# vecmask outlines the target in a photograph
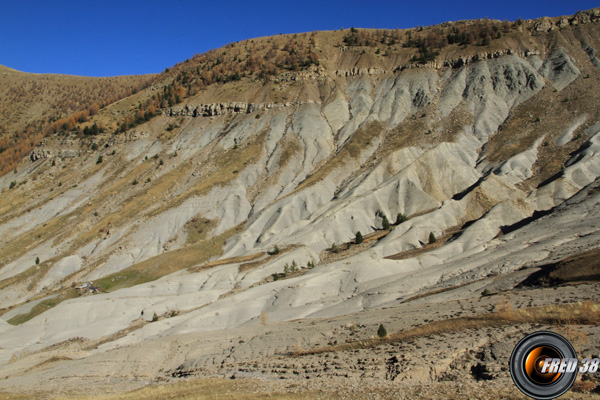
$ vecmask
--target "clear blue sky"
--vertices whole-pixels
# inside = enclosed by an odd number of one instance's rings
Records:
[[[263,1],[224,1],[148,0],[144,1],[114,0],[36,0],[30,1],[0,0],[0,64],[22,71],[40,73],[56,73],[91,76],[105,76],[156,73],[197,53],[220,47],[230,42],[268,35],[354,27],[405,28],[462,19],[489,18],[510,20],[574,14],[578,11],[600,6],[599,1],[579,0],[523,0],[485,1],[418,0],[404,1],[372,0],[320,1],[308,0],[289,2],[273,0]]]

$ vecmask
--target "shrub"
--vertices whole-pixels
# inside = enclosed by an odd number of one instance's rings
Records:
[[[36,266],[37,265],[41,262],[40,261],[39,257],[36,257],[35,262]]]
[[[278,246],[276,245],[275,245],[271,253],[272,255],[276,255],[280,253],[280,250]]]
[[[437,240],[433,232],[430,232],[428,240],[430,245],[431,244],[432,244],[436,242]]]
[[[158,321],[159,318],[157,314],[156,315],[156,311],[153,315],[151,322],[155,322]]]
[[[16,181],[12,181],[9,186],[9,189],[13,189],[17,184]]]
[[[355,244],[359,244],[363,242],[364,240],[363,236],[360,231],[357,231],[355,239]]]
[[[98,158],[96,162],[96,164],[99,164],[103,162],[103,156],[101,155],[99,156],[98,157]]]
[[[492,294],[488,289],[484,289],[481,293],[481,296],[490,296]]]
[[[404,214],[400,213],[398,213],[397,216],[395,223],[396,225],[401,224],[407,220],[407,218]]]
[[[389,221],[387,217],[384,214],[382,224],[384,230],[389,230],[391,226]]]
[[[97,151],[98,147],[97,143],[93,143],[91,146],[91,150],[95,151],[96,149]]]
[[[339,248],[335,242],[334,242],[331,247],[331,251],[334,253],[339,253]]]
[[[287,276],[290,272],[290,268],[287,262],[284,267],[284,271],[283,272],[284,276]]]
[[[384,338],[388,336],[388,334],[386,328],[382,325],[384,324],[380,324],[379,328],[378,329],[377,334],[379,338]]]
[[[134,179],[132,183],[132,185],[137,185],[138,183],[137,179]]]
[[[295,260],[293,260],[290,268],[290,271],[293,273],[298,271],[298,266]]]

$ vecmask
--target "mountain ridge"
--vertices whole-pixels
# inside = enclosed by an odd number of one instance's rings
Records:
[[[352,29],[329,36],[319,33],[271,38],[281,66],[274,71],[259,61],[269,53],[268,38],[254,41],[256,60],[234,61],[249,67],[244,77],[218,57],[245,57],[244,46],[252,50],[252,40],[226,46],[226,51],[197,56],[166,71],[150,86],[101,109],[85,123],[105,126],[107,131],[88,134],[64,132],[45,137],[15,172],[0,177],[0,298],[1,388],[22,388],[35,380],[55,385],[70,374],[108,376],[106,367],[92,360],[123,363],[118,376],[130,388],[188,373],[225,376],[246,371],[252,376],[275,377],[286,368],[250,367],[245,363],[277,363],[297,346],[320,347],[334,341],[331,324],[365,318],[370,327],[378,320],[404,331],[410,322],[392,318],[389,310],[417,312],[425,303],[445,310],[445,318],[455,313],[482,314],[500,298],[481,299],[483,290],[502,292],[515,307],[548,306],[555,300],[515,289],[520,281],[549,263],[597,249],[600,122],[599,100],[600,72],[594,53],[600,46],[600,8],[569,17],[507,23],[511,30],[481,46],[496,22],[471,24],[485,34],[469,45],[468,30],[445,31],[445,38],[466,42],[442,45],[434,61],[430,59],[441,26],[399,32],[381,33]],[[411,380],[440,382],[451,367],[435,370],[421,364]],[[25,372],[54,357],[66,357],[58,370]],[[385,41],[386,57],[381,43],[362,46],[371,33]],[[447,364],[467,365],[458,348]],[[308,332],[306,341],[292,334],[296,323]],[[516,333],[509,330],[494,333],[494,344]],[[340,339],[351,340],[352,329],[341,328]],[[379,373],[387,366],[383,358],[372,367]],[[199,345],[192,336],[197,334],[213,346]],[[95,378],[80,376],[78,382],[93,382]],[[302,372],[298,379],[318,377]],[[430,313],[417,320],[439,318]],[[364,339],[369,332],[355,327]],[[135,367],[145,378],[133,377]],[[156,344],[157,354],[145,355]],[[505,370],[497,382],[509,379]],[[177,349],[179,339],[189,344]]]

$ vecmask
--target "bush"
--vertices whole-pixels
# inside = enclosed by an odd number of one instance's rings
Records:
[[[137,179],[134,179],[132,183],[132,185],[137,185],[138,183]]]
[[[95,151],[99,148],[98,147],[97,143],[93,143],[91,146],[91,150]]]
[[[488,289],[484,289],[481,293],[481,296],[485,297],[486,296],[490,296],[492,294]]]
[[[355,239],[355,244],[359,244],[363,242],[364,240],[363,236],[360,231],[357,231]]]
[[[276,255],[280,253],[280,250],[278,246],[276,245],[275,245],[271,253],[272,255]]]
[[[36,257],[35,262],[36,266],[37,265],[41,262],[40,261],[39,257]]]
[[[334,242],[331,247],[331,251],[336,254],[339,253],[339,248],[335,242]]]
[[[155,322],[158,321],[159,318],[157,314],[156,315],[156,311],[153,315],[151,322]]]
[[[384,230],[389,230],[391,226],[389,221],[387,217],[384,214],[382,224]]]
[[[397,225],[401,224],[407,220],[407,218],[404,214],[400,213],[398,213],[397,216],[395,223]]]
[[[430,232],[428,240],[430,245],[431,244],[432,244],[436,242],[437,240],[433,232]]]
[[[16,181],[12,181],[9,186],[9,189],[13,189],[17,184]]]
[[[99,164],[103,162],[103,156],[102,155],[98,156],[98,158],[96,164]]]
[[[284,276],[287,276],[290,272],[290,268],[287,262],[284,267],[284,271],[283,272]]]
[[[298,271],[298,269],[299,269],[297,264],[295,260],[293,260],[291,265],[290,270],[293,273]]]
[[[380,324],[379,328],[378,329],[377,334],[379,338],[386,338],[388,335],[386,328],[382,325],[384,324]]]

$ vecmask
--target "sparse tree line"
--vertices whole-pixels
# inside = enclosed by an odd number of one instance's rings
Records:
[[[375,215],[382,220],[381,224],[382,226],[380,230],[388,231],[392,229],[392,225],[387,217],[383,211],[378,210]],[[360,231],[357,231],[354,240],[346,243],[346,251],[350,248],[352,244],[358,245],[364,242],[364,237]],[[408,220],[408,217],[402,213],[398,213],[395,221],[393,225],[396,226],[401,224]],[[329,249],[330,252],[335,253],[339,253],[341,249],[339,245],[334,242]],[[430,232],[427,240],[428,244],[432,244],[436,242],[437,238],[433,232]]]
[[[418,54],[413,56],[411,61],[422,64],[433,61],[441,49],[451,45],[457,45],[465,47],[469,45],[488,46],[493,40],[501,38],[505,34],[523,22],[517,21],[513,23],[494,21],[485,19],[472,22],[454,23],[450,26],[445,24],[424,28],[420,27],[415,29],[404,31],[396,30],[368,30],[351,28],[344,37],[341,44],[347,46],[354,46],[377,47],[376,55],[381,53],[379,47],[388,47],[382,55],[386,56],[392,54],[389,52],[403,48],[414,48],[418,50]]]
[[[22,129],[17,129],[11,134],[6,127],[0,127],[0,176],[15,168],[22,158],[32,151],[37,143],[47,136],[58,134],[96,135],[104,132],[105,128],[100,124],[95,123],[91,125],[83,126],[91,116],[97,114],[99,110],[123,98],[130,96],[147,87],[153,82],[152,78],[138,80],[123,87],[121,82],[110,78],[103,78],[95,82],[87,82],[83,84],[84,88],[72,85],[62,85],[55,87],[43,82],[24,83],[20,86],[9,89],[7,98],[3,102],[21,103],[23,98],[29,98],[43,95],[59,99],[55,104],[51,105],[52,115],[43,117],[29,123]]]
[[[186,98],[194,95],[214,83],[224,83],[244,79],[261,80],[265,81],[284,71],[299,71],[319,64],[317,33],[309,33],[274,37],[231,43],[223,48],[196,55],[166,70],[154,79],[143,80],[118,91],[119,86],[107,78],[107,84],[95,83],[93,87],[99,90],[84,90],[78,87],[54,89],[56,96],[64,99],[53,106],[54,116],[44,117],[9,135],[5,128],[0,127],[0,175],[7,173],[44,137],[52,134],[73,133],[80,135],[95,135],[103,132],[105,127],[98,125],[81,127],[88,119],[104,107],[147,87],[154,82],[167,82],[160,91],[123,117],[118,123],[113,133],[118,134],[145,122],[159,114],[159,110],[180,103]],[[486,45],[523,23],[519,20],[513,23],[486,20],[472,22],[454,23],[450,25],[443,24],[427,28],[418,28],[406,31],[394,30],[368,30],[351,28],[340,43],[347,46],[387,46],[384,55],[388,55],[399,46],[418,49],[418,54],[413,56],[412,61],[418,63],[426,63],[433,60],[442,48],[452,45]],[[9,89],[9,97],[19,101],[29,87],[23,86]],[[45,85],[37,83],[30,88],[36,93],[43,93]]]
[[[298,272],[302,267],[297,264],[293,259],[291,264],[287,263],[283,267],[283,271],[280,273],[273,273],[272,276],[274,281],[285,278]],[[379,210],[375,213],[376,217],[381,218],[382,223],[382,227],[380,230],[388,231],[392,229],[392,225],[383,211]],[[364,242],[364,237],[360,231],[357,231],[352,242],[346,242],[346,249],[350,248],[352,244],[358,245]],[[407,221],[408,219],[406,215],[402,213],[398,213],[395,221],[393,225],[397,226]],[[433,232],[429,232],[427,243],[431,245],[437,242],[437,238]],[[340,252],[340,247],[334,242],[329,249],[329,251],[336,254]],[[270,255],[276,255],[280,254],[280,249],[276,244],[272,250],[267,253]],[[311,269],[316,265],[310,260],[307,264],[306,268]]]

